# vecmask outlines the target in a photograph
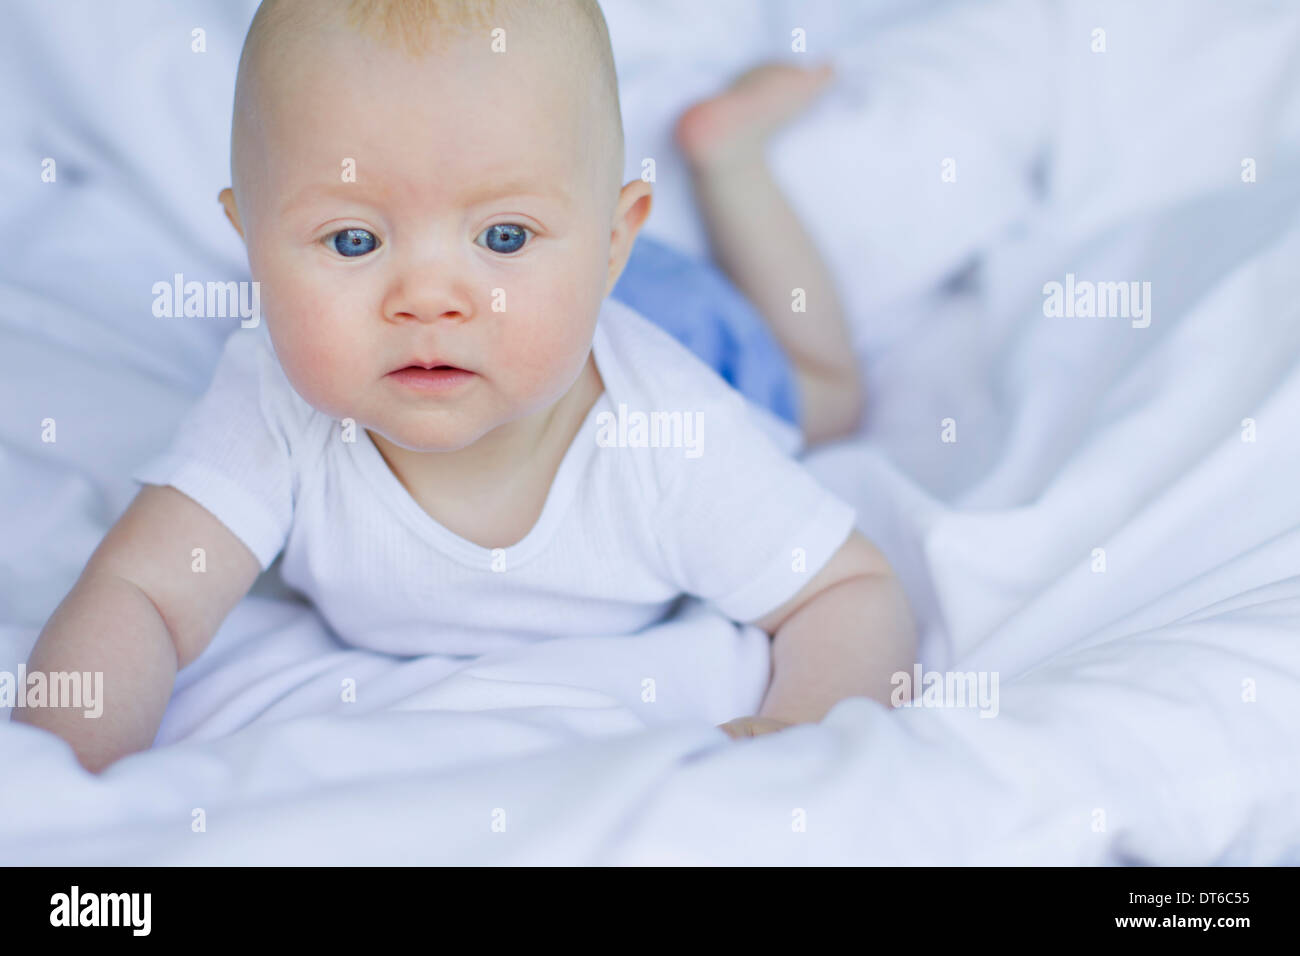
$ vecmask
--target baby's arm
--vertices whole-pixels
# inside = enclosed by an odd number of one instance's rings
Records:
[[[27,708],[13,711],[13,720],[50,730],[71,744],[81,764],[96,773],[122,756],[150,747],[157,733],[179,669],[193,661],[209,644],[227,614],[249,590],[261,569],[258,561],[242,542],[204,508],[172,487],[146,485],[94,552],[73,589],[54,612],[41,633],[27,663],[28,672],[103,672],[103,715],[89,719],[80,708]],[[204,571],[195,570],[194,548],[203,548]]]
[[[773,679],[758,716],[793,723],[819,722],[838,701],[848,697],[869,697],[891,707],[891,678],[898,671],[910,672],[916,653],[915,627],[902,587],[881,552],[856,530],[830,560],[794,598],[752,623],[773,636]]]

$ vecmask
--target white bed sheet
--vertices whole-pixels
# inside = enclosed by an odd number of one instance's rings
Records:
[[[829,5],[722,3],[709,6],[607,2],[623,87],[630,176],[648,154],[659,159],[652,232],[702,250],[687,186],[666,139],[670,117],[754,58],[780,54],[793,22],[840,65],[843,84],[773,145],[773,165],[842,281],[873,397],[864,438],[814,453],[809,467],[861,510],[861,524],[900,569],[922,626],[925,666],[999,673],[998,714],[844,701],[820,724],[733,744],[713,725],[756,708],[769,666],[765,639],[688,601],[675,621],[636,637],[563,639],[479,659],[392,659],[341,647],[311,610],[263,580],[179,681],[155,748],[91,777],[57,738],[0,720],[0,861],[8,863],[1300,863],[1300,311],[1293,292],[1300,254],[1300,11],[1285,3],[856,3],[851,24]],[[0,286],[0,670],[15,671],[102,534],[133,496],[130,467],[160,446],[206,381],[227,325],[153,319],[150,285],[179,271],[195,279],[242,277],[242,249],[220,218],[234,62],[254,3],[212,4],[204,16],[137,3],[104,10],[89,1],[16,8],[0,50],[0,115],[16,134],[0,143],[5,247]],[[1043,317],[1041,285],[1065,276],[1152,281],[1153,323]],[[58,158],[59,183],[39,182],[44,156]],[[957,157],[958,183],[940,183],[939,161]],[[1258,159],[1259,181],[1241,183],[1240,158]],[[1087,48],[1093,27],[1107,28],[1108,52]],[[939,442],[941,419],[957,421],[958,442]],[[960,284],[946,282],[977,254],[981,264]],[[206,29],[207,53],[190,52],[193,27]],[[346,678],[358,682],[357,703],[339,702]],[[57,442],[39,440],[44,418],[57,420]],[[1092,572],[1093,548],[1105,548],[1106,573]]]

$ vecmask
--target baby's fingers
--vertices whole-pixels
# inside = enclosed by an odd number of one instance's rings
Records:
[[[777,719],[760,717],[741,717],[718,726],[734,739],[757,736],[769,733],[777,732],[793,725],[792,723]]]

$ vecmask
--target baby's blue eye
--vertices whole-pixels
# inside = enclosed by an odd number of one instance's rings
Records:
[[[506,223],[492,226],[485,230],[479,238],[486,237],[486,246],[493,251],[504,254],[513,253],[523,246],[527,239],[528,230],[524,227],[514,224]]]
[[[374,250],[378,245],[378,241],[372,233],[364,229],[352,228],[338,232],[331,237],[333,248],[343,256],[352,257],[362,256]]]

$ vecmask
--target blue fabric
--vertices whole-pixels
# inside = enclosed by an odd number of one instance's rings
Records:
[[[610,296],[629,306],[665,330],[711,367],[739,392],[792,424],[798,425],[797,393],[792,367],[760,315],[720,271],[643,235],[637,238],[623,273]]]

